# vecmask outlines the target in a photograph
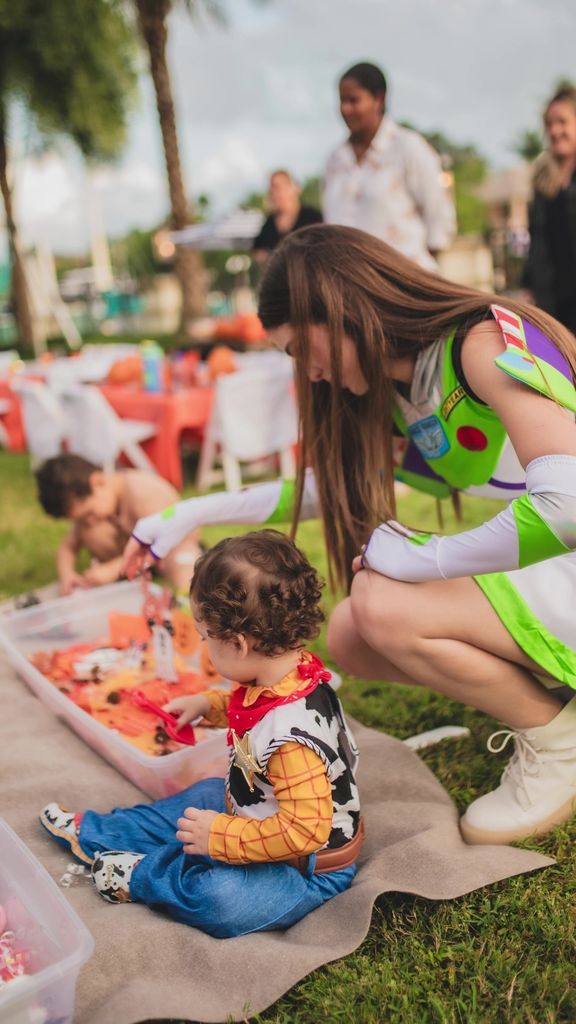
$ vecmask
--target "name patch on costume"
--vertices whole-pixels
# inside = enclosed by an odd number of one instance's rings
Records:
[[[462,386],[458,385],[447,397],[441,407],[441,413],[444,420],[447,420],[458,403],[464,398],[466,393]]]
[[[440,419],[435,415],[430,415],[410,425],[408,431],[414,443],[423,457],[429,460],[440,458],[451,448]]]

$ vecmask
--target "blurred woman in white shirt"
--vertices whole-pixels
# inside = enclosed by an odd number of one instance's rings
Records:
[[[323,192],[324,221],[363,229],[381,239],[426,269],[436,269],[435,255],[448,245],[455,231],[455,216],[453,204],[442,181],[442,170],[439,156],[418,132],[398,126],[385,112],[387,85],[384,74],[375,64],[363,63],[353,66],[342,75],[339,84],[341,114],[350,134],[348,139],[331,154],[325,172]]]

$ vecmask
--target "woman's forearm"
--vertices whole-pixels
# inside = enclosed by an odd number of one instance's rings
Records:
[[[291,521],[295,496],[295,481],[276,481],[231,492],[220,492],[189,499],[138,521],[133,530],[133,537],[141,544],[148,546],[155,557],[163,558],[193,530],[203,525],[228,524],[272,524]],[[307,471],[301,513],[301,519],[312,518],[318,514],[316,488],[312,471]]]
[[[526,475],[527,493],[514,501],[495,517],[475,529],[450,536],[426,537],[385,524],[374,531],[363,555],[364,566],[396,579],[412,582],[435,579],[462,577],[514,570],[576,549],[576,456],[554,455],[537,458],[528,464]]]

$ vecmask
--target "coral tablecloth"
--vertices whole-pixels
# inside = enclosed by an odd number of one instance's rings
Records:
[[[189,431],[201,439],[210,414],[213,394],[211,387],[190,387],[177,392],[152,393],[139,389],[115,385],[101,385],[101,391],[120,417],[153,422],[156,427],[156,435],[141,444],[160,474],[173,484],[179,491],[182,487],[182,470],[180,452],[180,443],[183,431]]]
[[[20,398],[12,389],[8,380],[0,378],[0,408],[4,408],[4,403],[8,404],[5,412],[0,411],[0,421],[7,435],[9,450],[14,451],[25,451],[26,445]]]

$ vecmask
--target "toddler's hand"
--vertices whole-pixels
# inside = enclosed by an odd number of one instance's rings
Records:
[[[209,713],[210,705],[206,698],[200,694],[195,695],[177,697],[164,704],[162,709],[177,716],[177,727],[178,729],[197,718],[204,716]]]
[[[177,820],[178,830],[175,837],[183,843],[183,849],[186,854],[208,855],[209,849],[209,835],[212,822],[218,816],[218,812],[207,810],[200,810],[191,806],[184,811],[184,817]]]

